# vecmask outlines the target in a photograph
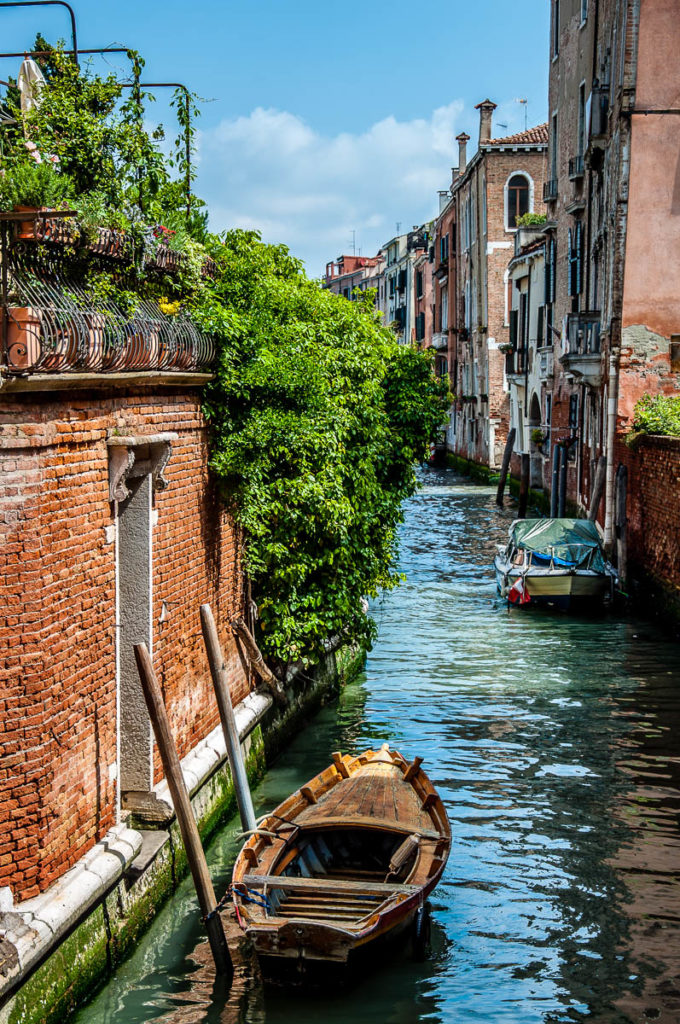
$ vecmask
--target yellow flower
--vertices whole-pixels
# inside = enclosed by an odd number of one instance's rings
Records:
[[[162,313],[169,316],[177,315],[179,311],[181,302],[178,300],[171,302],[164,298],[159,299],[159,307]]]

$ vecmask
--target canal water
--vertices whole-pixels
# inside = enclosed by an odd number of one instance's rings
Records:
[[[381,967],[356,988],[314,996],[267,994],[263,1008],[249,1020],[269,1024],[540,1024],[647,1021],[675,1024],[680,1020],[680,886],[674,874],[680,865],[680,676],[677,646],[644,621],[605,615],[589,619],[506,607],[496,595],[490,561],[512,518],[512,509],[496,510],[492,490],[465,482],[449,471],[425,470],[420,492],[407,503],[400,541],[404,586],[373,603],[380,634],[361,677],[299,735],[255,791],[256,813],[264,813],[327,764],[334,749],[353,752],[387,740],[410,757],[420,754],[448,809],[455,841],[445,874],[432,897],[432,950],[424,964],[402,958]],[[195,898],[187,880],[160,914],[136,951],[95,999],[76,1015],[77,1024],[190,1024],[232,1021],[206,962]],[[234,820],[214,840],[208,853],[218,888],[226,886],[238,845]]]

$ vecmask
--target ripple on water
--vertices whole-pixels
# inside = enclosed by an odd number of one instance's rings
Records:
[[[455,841],[444,878],[432,897],[432,955],[424,965],[401,961],[378,971],[356,989],[329,998],[268,995],[262,1018],[270,1024],[409,1024],[424,1020],[442,1024],[549,1024],[589,1020],[604,1024],[653,1019],[666,1024],[680,1020],[680,914],[674,874],[679,860],[680,769],[677,646],[667,642],[648,625],[606,615],[583,619],[508,607],[496,597],[491,565],[496,543],[504,540],[512,510],[497,510],[491,489],[467,484],[448,471],[423,473],[424,487],[407,503],[401,535],[401,565],[408,578],[402,587],[373,603],[380,633],[361,680],[347,688],[337,706],[325,708],[270,771],[255,795],[258,810],[269,809],[327,763],[334,748],[355,751],[386,738],[409,755],[420,753],[448,808]],[[184,883],[142,944],[98,998],[77,1016],[80,1024],[125,1024],[157,1018],[177,1022],[221,1020],[221,998],[206,982],[206,970],[190,957],[199,937],[190,883]],[[210,847],[213,870],[224,885],[237,848],[234,822]]]

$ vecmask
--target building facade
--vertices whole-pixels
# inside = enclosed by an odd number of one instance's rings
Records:
[[[677,392],[680,381],[680,241],[676,167],[680,133],[675,76],[663,73],[680,45],[680,22],[676,5],[668,0],[552,0],[549,112],[549,171],[544,193],[548,211],[546,251],[549,283],[546,298],[546,318],[555,329],[555,370],[552,429],[569,434],[568,496],[575,505],[590,510],[597,464],[606,458],[605,501],[600,513],[608,542],[614,539],[617,478],[628,457],[622,442],[637,400],[645,393]]]
[[[480,115],[478,148],[471,161],[467,161],[468,134],[458,135],[459,153],[458,167],[454,169],[448,202],[440,195],[441,210],[435,226],[434,246],[435,272],[435,338],[438,332],[446,337],[451,385],[455,398],[447,433],[448,446],[455,454],[493,468],[499,465],[508,430],[510,412],[504,354],[499,347],[509,344],[509,311],[508,264],[513,252],[517,218],[526,213],[541,212],[548,126],[543,125],[510,137],[493,139],[490,132],[495,104],[487,99],[478,105]]]

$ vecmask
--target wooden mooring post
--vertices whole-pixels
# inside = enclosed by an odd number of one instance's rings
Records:
[[[496,498],[496,503],[499,507],[503,507],[503,500],[507,477],[512,453],[516,434],[516,429],[513,427],[508,434],[503,455]]]
[[[606,475],[606,468],[607,460],[605,455],[599,457],[597,465],[591,497],[591,506],[589,510],[588,519],[591,521],[596,521],[601,500],[604,490]]]
[[[527,509],[530,471],[530,455],[526,453],[521,455],[521,469],[518,514],[519,519],[525,518]]]
[[[162,695],[146,644],[134,644],[134,653],[143,691],[173,803],[182,838],[217,970],[231,980],[233,973],[232,963],[216,901],[213,885],[188,794]]]
[[[200,608],[201,625],[228,755],[241,820],[244,831],[254,831],[256,827],[256,820],[248,781],[240,744],[240,740],[233,710],[225,668],[224,658],[214,618],[209,604],[202,604]]]

